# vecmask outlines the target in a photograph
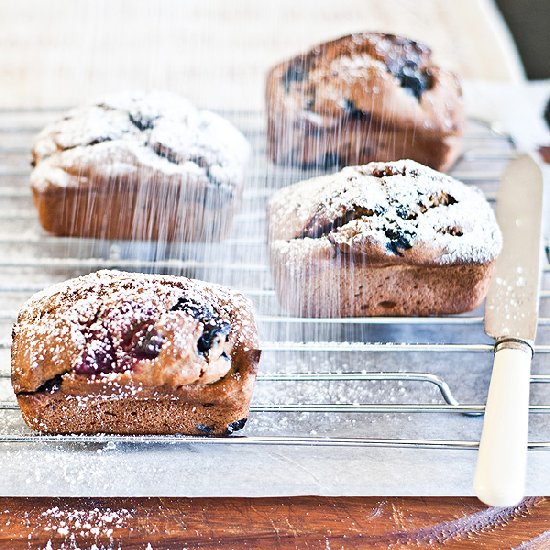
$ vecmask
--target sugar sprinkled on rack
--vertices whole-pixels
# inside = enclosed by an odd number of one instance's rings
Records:
[[[280,372],[319,372],[333,369],[347,371],[385,371],[405,369],[411,371],[424,372],[428,370],[443,377],[457,393],[461,401],[477,403],[485,396],[480,394],[487,381],[484,371],[478,366],[484,362],[482,357],[476,357],[475,361],[470,359],[466,352],[452,355],[430,354],[428,364],[424,354],[416,354],[412,348],[406,355],[386,353],[382,354],[369,353],[345,354],[336,352],[331,355],[332,364],[324,361],[328,354],[312,349],[306,353],[294,354],[286,354],[264,353],[260,375],[271,368]],[[482,186],[488,195],[494,196],[494,188],[497,181],[494,176],[509,148],[505,141],[486,140],[487,130],[479,131],[480,125],[476,123],[473,136],[466,136],[468,153],[457,170],[468,174],[467,181],[475,181]],[[79,273],[81,269],[88,269],[89,264],[83,263],[74,267],[63,264],[48,264],[47,269],[37,263],[30,264],[21,275],[21,281],[14,284],[13,271],[3,270],[4,305],[10,304],[12,308],[19,307],[22,294],[30,294],[36,288]],[[61,452],[65,460],[73,453],[66,453],[67,445],[62,436],[52,442],[36,442],[34,437],[30,437],[15,450],[13,445],[1,444],[8,463],[25,463],[31,469],[43,468],[44,464],[53,471],[59,473],[58,462]],[[25,242],[25,250],[15,250],[22,245],[10,241],[9,248],[11,254],[26,261],[29,251],[40,250],[40,255],[49,261],[58,253],[59,242],[71,250],[71,254],[76,258],[82,255],[97,258],[93,266],[100,265],[105,259],[104,254],[97,250],[97,243],[92,243],[94,247],[85,242],[73,238],[70,243],[60,238],[54,244],[51,239],[47,239],[28,223],[24,226],[18,221],[18,226],[25,230],[25,234],[33,237],[35,242]],[[327,419],[334,418],[335,430],[330,434],[338,437],[341,433],[341,429],[350,428],[347,433],[351,436],[370,435],[364,428],[366,422],[376,423],[375,428],[384,439],[394,436],[405,437],[404,433],[398,430],[403,426],[395,424],[405,415],[378,415],[320,414],[311,416],[311,420],[323,416]],[[439,432],[435,432],[439,427],[448,426],[448,421],[457,420],[457,424],[441,437],[457,439],[472,439],[477,435],[467,430],[467,424],[460,415],[449,415],[443,414],[431,415],[413,414],[417,437],[435,439]],[[264,273],[249,274],[241,280],[237,276],[244,271],[221,274],[210,267],[203,268],[189,262],[185,264],[185,269],[196,269],[194,276],[234,285],[238,287],[270,292],[270,284]],[[87,485],[91,483],[101,491],[112,491],[115,486],[120,493],[121,479],[110,481],[100,473],[111,469],[107,444],[97,451],[100,455],[89,453],[81,459],[84,471],[92,477],[92,482],[86,478]],[[287,172],[282,169],[269,167],[268,180],[269,189],[263,188],[263,179],[260,186],[256,179],[251,179],[246,202],[247,207],[255,211],[260,200],[258,193],[262,193],[262,201],[271,193],[272,189],[296,180],[295,176],[286,176]],[[300,414],[273,415],[252,413],[249,421],[250,427],[254,427],[254,418],[262,422],[262,431],[264,422],[276,421],[274,417],[284,416],[285,422],[278,431],[274,426],[273,434],[282,436],[299,431],[299,435],[304,435],[314,428],[321,436],[326,432],[299,420]],[[408,338],[417,341],[419,327],[400,323],[399,326],[383,326],[380,330],[394,341],[404,341]],[[336,338],[333,330],[322,331],[317,327],[313,330],[306,332],[301,325],[281,329],[278,324],[274,329],[270,341],[279,339],[282,333],[287,340],[291,330],[294,336],[300,329],[309,338],[309,334],[326,334],[330,336],[323,336],[322,341],[331,341]],[[43,486],[52,491],[60,486],[67,487],[75,494],[82,491],[82,482],[72,477],[65,475],[63,479],[55,478],[55,483],[59,485],[54,486],[50,475],[42,478]],[[426,384],[414,385],[406,383],[410,397],[406,402],[441,403],[441,399],[434,388],[434,398],[430,400],[424,392]],[[21,421],[16,424],[13,419],[20,413],[13,414],[9,411],[3,411],[0,419],[3,434],[14,435],[20,429]],[[392,387],[398,388],[395,383],[382,383],[373,381],[363,385],[369,387],[371,392],[383,399],[384,395],[383,385],[390,391]],[[175,460],[185,460],[186,454],[181,447],[167,445],[165,450],[169,458],[165,463]],[[260,224],[259,220],[251,220],[247,209],[240,222],[247,225],[244,230],[242,224],[237,227],[239,237],[251,226],[255,228]],[[257,299],[257,309],[260,313],[266,313],[267,304],[271,305],[274,298],[270,295],[259,294]],[[281,384],[281,397],[285,398],[287,403],[295,399],[295,384]],[[239,244],[239,249],[226,245],[228,262],[233,261],[236,253],[249,254],[249,248]],[[157,471],[158,490],[166,490],[166,481],[172,484],[173,478]],[[472,330],[478,332],[477,325],[456,326],[452,329],[472,336]],[[437,342],[442,342],[452,330],[444,325],[437,337]],[[376,334],[375,340],[381,339],[378,329],[374,331],[375,327],[369,325],[368,330],[360,332],[368,337],[372,333]],[[151,457],[151,466],[157,469],[158,463],[156,453],[142,453]],[[117,444],[117,460],[126,456],[123,445]],[[221,248],[217,248],[213,251],[208,251],[209,257],[219,258]],[[44,453],[36,453],[37,449],[52,449],[56,450],[45,458]],[[164,261],[158,269],[169,269],[172,273],[179,266],[168,266]],[[261,383],[256,386],[256,391],[260,392],[267,385],[279,387],[279,384],[267,384]],[[483,156],[487,150],[491,156],[497,144],[497,156],[484,159]],[[257,154],[256,168],[264,167],[262,157]],[[245,429],[248,436],[258,435],[256,430]],[[402,340],[396,339],[395,331],[405,335]],[[123,249],[122,257],[135,252]],[[296,355],[304,359],[304,364],[296,362]],[[35,490],[36,484],[32,482],[29,486],[29,491]],[[256,402],[264,403],[265,401],[260,394]],[[25,150],[24,165],[28,165],[27,152]],[[479,142],[475,136],[481,133],[483,141]],[[313,390],[322,384],[309,384]],[[244,117],[239,123],[251,124]],[[141,454],[144,448],[138,447],[135,452]],[[4,208],[14,202],[4,201]],[[131,478],[134,474],[135,470],[129,468]],[[6,477],[5,483],[9,486],[11,480]],[[480,156],[475,162],[472,160],[474,155]],[[85,448],[86,444],[78,444],[79,448]],[[272,452],[272,447],[265,447],[268,452]],[[263,240],[264,231],[258,233]],[[338,419],[341,424],[340,429],[336,425]],[[300,426],[296,426],[295,419],[298,419]],[[350,359],[350,365],[342,365]],[[337,383],[343,388],[349,385]],[[233,479],[231,483],[237,483],[239,479]],[[253,121],[255,133],[257,123]],[[258,134],[262,141],[264,134]],[[249,200],[253,195],[255,203]],[[51,272],[51,268],[56,268],[56,272]],[[430,334],[433,339],[434,335],[433,329]],[[245,446],[246,453],[251,448]],[[288,448],[284,448],[281,453],[286,452]],[[282,394],[283,387],[287,395]],[[249,120],[256,121],[256,116]],[[254,250],[260,247],[255,244]],[[5,385],[9,385],[7,378]]]

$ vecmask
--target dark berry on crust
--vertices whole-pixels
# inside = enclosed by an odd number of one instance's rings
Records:
[[[160,143],[155,143],[151,146],[156,155],[167,160],[168,161],[173,164],[179,164],[180,160],[179,156],[172,151],[172,150]]]
[[[283,81],[285,90],[288,94],[290,87],[293,82],[301,82],[307,78],[310,69],[309,64],[306,56],[297,58],[294,62],[290,64],[283,76]]]
[[[108,373],[116,371],[116,356],[111,337],[107,334],[106,338],[99,335],[95,337],[93,330],[90,335],[91,337],[89,344],[79,363],[74,368],[74,372],[78,374],[84,374],[88,375]]]
[[[415,232],[406,230],[402,231],[398,228],[397,229],[391,228],[387,228],[384,232],[389,241],[386,246],[387,251],[399,256],[403,256],[403,251],[412,248],[412,242],[417,236]]]
[[[405,65],[398,77],[400,81],[401,87],[408,90],[419,100],[425,90],[431,87],[429,75],[425,72],[421,71],[415,66]]]
[[[226,430],[225,435],[229,435],[236,431],[241,430],[245,425],[247,421],[247,418],[243,418],[241,419],[233,422],[227,425],[227,429]]]
[[[230,323],[223,321],[217,320],[214,311],[206,304],[201,304],[196,300],[183,295],[170,310],[172,311],[182,311],[203,323],[204,327],[203,333],[197,342],[197,349],[200,354],[207,356],[214,343],[221,341],[227,341],[231,328]]]
[[[62,375],[56,375],[55,377],[47,381],[40,387],[39,387],[37,391],[41,391],[45,393],[54,393],[60,389],[62,382]]]
[[[424,91],[431,87],[431,76],[427,71],[420,68],[416,62],[408,60],[402,64],[388,65],[389,70],[395,77],[399,79],[401,87],[407,90],[419,101]]]
[[[142,113],[138,112],[129,112],[129,118],[132,124],[137,127],[140,131],[151,130],[154,128],[155,120],[159,117],[145,117]]]
[[[213,429],[211,426],[209,426],[202,424],[197,424],[197,430],[206,435],[212,433]]]
[[[420,45],[411,40],[398,37],[394,37],[394,41],[404,46],[405,50],[404,55],[394,56],[390,57],[386,56],[385,61],[389,72],[400,81],[401,87],[407,90],[419,101],[424,91],[432,87],[432,79],[429,70],[421,67],[424,52]]]
[[[88,145],[94,145],[106,142],[111,141],[111,137],[105,136],[101,136],[103,137],[98,137],[91,141],[86,144]]]
[[[368,118],[369,114],[357,108],[353,101],[349,99],[344,99],[343,102],[344,116],[349,119],[361,119]]]
[[[546,105],[546,108],[544,113],[544,117],[547,124],[550,129],[550,97]]]
[[[417,219],[418,215],[417,213],[410,210],[406,207],[404,205],[401,205],[397,206],[396,211],[397,215],[402,219],[407,220],[412,220]]]
[[[159,354],[165,341],[164,336],[156,330],[150,329],[136,346],[134,352],[134,356],[138,359],[155,359]]]
[[[210,165],[209,161],[207,159],[204,155],[191,155],[187,160],[194,163],[200,167],[202,168],[209,169]]]
[[[230,322],[216,322],[212,320],[206,322],[203,333],[199,339],[198,338],[197,346],[199,353],[207,356],[214,343],[219,339],[221,341],[227,341],[231,328]]]
[[[171,311],[182,311],[187,314],[198,320],[209,320],[214,316],[214,312],[207,304],[203,304],[196,300],[187,296],[183,296],[177,299],[176,305],[172,306]]]

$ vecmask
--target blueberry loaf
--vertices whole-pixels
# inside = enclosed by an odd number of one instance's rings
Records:
[[[33,429],[49,433],[189,434],[201,435],[229,434],[243,427],[246,421],[259,358],[256,328],[250,303],[241,295],[227,288],[181,277],[134,274],[111,271],[101,271],[55,285],[32,297],[21,310],[13,330],[12,361],[12,383],[25,422]]]
[[[410,158],[439,170],[446,170],[459,156],[464,121],[461,86],[456,76],[433,63],[429,47],[412,40],[391,34],[375,33],[358,33],[319,45],[311,50],[277,65],[268,74],[266,92],[268,123],[268,148],[271,158],[277,163],[288,163],[297,165],[362,164],[371,161],[387,161],[399,158]]]
[[[303,181],[278,191],[272,198],[268,207],[270,250],[275,286],[282,306],[293,315],[309,317],[402,316],[424,316],[459,313],[473,309],[481,303],[486,293],[495,260],[501,248],[501,235],[491,208],[479,190],[410,160],[386,163],[372,163],[363,166],[347,167],[336,174]]]
[[[112,95],[85,107],[71,111],[62,119],[46,127],[36,138],[32,152],[34,168],[31,177],[34,200],[42,227],[55,235],[132,240],[197,241],[219,240],[228,234],[243,185],[243,172],[249,153],[249,146],[242,134],[227,121],[212,112],[198,110],[185,99],[167,92],[134,93]]]

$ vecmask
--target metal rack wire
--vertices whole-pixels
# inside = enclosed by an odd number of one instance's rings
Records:
[[[477,447],[477,438],[407,437],[406,429],[403,436],[384,437],[384,429],[395,433],[395,419],[435,415],[442,426],[454,416],[460,418],[460,433],[476,433],[484,407],[479,398],[485,394],[492,351],[492,342],[483,335],[483,310],[464,315],[433,318],[395,318],[305,319],[286,316],[278,307],[271,283],[264,240],[264,204],[274,189],[314,174],[296,169],[272,166],[265,157],[263,116],[260,112],[224,113],[242,129],[254,145],[254,155],[241,210],[236,222],[241,231],[224,243],[205,250],[198,245],[166,245],[101,242],[88,239],[58,238],[46,235],[38,226],[28,185],[28,158],[32,136],[44,123],[60,115],[58,110],[0,111],[0,395],[0,443],[102,444],[111,442],[240,445],[373,446],[442,449],[471,449]],[[9,383],[9,329],[23,300],[51,283],[101,268],[114,268],[140,271],[184,274],[235,286],[235,280],[256,305],[265,360],[251,409],[251,426],[240,435],[224,438],[173,436],[50,436],[33,434],[23,426]],[[478,121],[470,121],[465,140],[465,153],[452,175],[482,188],[490,202],[495,200],[500,170],[516,154],[511,139]],[[550,363],[550,266],[545,264],[535,368],[543,372]],[[474,380],[464,380],[456,374],[456,365],[470,361],[479,366]],[[529,445],[533,449],[550,449],[542,427],[537,425],[536,440]],[[550,413],[550,408],[540,396],[530,407],[531,415]],[[530,378],[534,388],[550,383],[550,374],[538,373]],[[384,419],[377,428],[383,435],[374,433],[365,417]],[[456,394],[477,396],[479,402],[465,405]],[[372,384],[393,388],[385,393],[373,389]],[[323,434],[316,428],[323,423],[331,426]],[[255,421],[270,416],[279,420],[270,422]],[[333,392],[332,387],[343,384],[347,389]],[[295,422],[300,425],[298,432],[287,428]],[[427,430],[426,422],[419,422],[418,430]],[[472,432],[467,423],[478,423]],[[403,394],[405,402],[394,402]]]

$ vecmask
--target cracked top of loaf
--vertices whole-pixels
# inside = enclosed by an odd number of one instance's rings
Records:
[[[367,32],[348,35],[333,41],[321,44],[274,67],[268,76],[267,95],[273,115],[284,112],[284,116],[302,120],[320,126],[332,126],[339,121],[352,120],[357,117],[370,118],[384,124],[403,128],[414,127],[417,131],[443,135],[453,135],[462,132],[463,121],[462,92],[457,76],[439,67],[432,59],[431,50],[425,45],[410,39],[392,34]]]
[[[55,285],[33,296],[23,307],[13,328],[12,367],[12,381],[16,393],[35,391],[48,383],[63,384],[78,389],[85,385],[84,393],[94,385],[112,388],[178,386],[193,384],[212,384],[228,374],[239,355],[259,348],[251,303],[242,295],[228,288],[182,277],[126,273],[114,271],[100,271]]]
[[[187,100],[175,94],[159,91],[146,93],[137,91],[120,93],[108,96],[88,105],[71,111],[63,118],[45,127],[35,140],[32,153],[34,169],[31,178],[32,185],[40,192],[52,187],[97,186],[106,180],[135,183],[139,181],[167,183],[186,183],[192,187],[223,190],[229,194],[242,183],[244,165],[248,159],[250,147],[243,135],[230,123],[212,112],[197,109]]]
[[[280,261],[287,261],[295,263],[333,258],[338,255],[359,256],[376,265],[406,264],[423,265],[485,264],[497,258],[502,245],[502,238],[492,209],[480,190],[411,160],[347,167],[337,173],[300,182],[280,190],[272,198],[268,207],[270,242]]]

